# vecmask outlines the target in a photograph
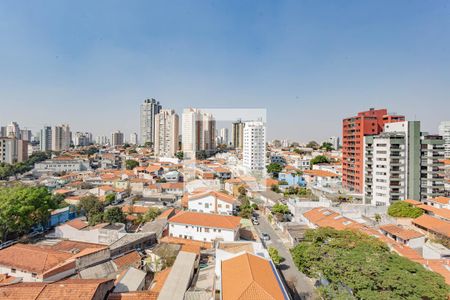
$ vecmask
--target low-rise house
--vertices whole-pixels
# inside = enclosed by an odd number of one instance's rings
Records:
[[[393,239],[399,243],[404,244],[412,248],[420,248],[424,245],[425,241],[425,236],[421,233],[414,230],[402,228],[402,227],[392,224],[388,224],[379,227],[380,231],[386,236]]]
[[[60,159],[51,159],[35,164],[33,171],[34,174],[39,175],[46,173],[49,174],[67,172],[65,173],[74,172],[87,171],[91,170],[88,160],[74,159]]]
[[[222,261],[221,274],[221,299],[226,300],[262,299],[285,300],[290,299],[276,268],[271,261],[249,253],[245,253],[238,256]]]
[[[425,203],[431,206],[436,207],[440,209],[450,209],[450,198],[448,197],[444,197],[440,196],[435,198],[425,200]]]
[[[182,196],[184,191],[184,183],[182,182],[166,182],[168,183],[164,183],[160,184],[161,192],[164,193],[172,194],[178,196]]]
[[[449,260],[450,258],[450,249],[449,249],[443,245],[429,241],[427,241],[423,246],[422,250],[423,258],[426,259],[437,259],[441,260],[442,259]]]
[[[49,226],[52,227],[57,226],[75,218],[76,216],[75,208],[72,206],[66,206],[66,207],[58,209],[52,210],[50,213]]]
[[[113,291],[113,293],[119,293],[139,291],[143,290],[145,286],[145,281],[147,273],[141,270],[137,269],[133,267],[129,267],[127,271],[119,278]]]
[[[450,240],[450,222],[425,214],[413,220],[412,219],[412,224],[418,229],[423,231],[432,236],[437,238],[441,238],[445,240]]]
[[[19,283],[2,286],[0,286],[0,299],[9,300],[7,299],[15,300],[19,299],[24,300],[74,299],[78,299],[103,300],[114,286],[114,281],[106,279],[87,280],[79,279],[68,279],[66,280],[58,281],[51,283]]]
[[[187,200],[188,202],[188,210],[196,212],[221,214],[228,215],[232,215],[233,211],[236,207],[237,201],[234,197],[220,192],[212,191],[208,191],[208,192],[189,195]]]
[[[303,172],[303,176],[308,185],[318,186],[322,186],[337,185],[339,182],[339,175],[335,173],[329,171],[317,170],[304,170]]]
[[[241,218],[239,217],[202,213],[187,211],[182,211],[169,219],[169,236],[200,241],[212,242],[217,240],[230,241],[234,241],[239,239],[239,231]]]

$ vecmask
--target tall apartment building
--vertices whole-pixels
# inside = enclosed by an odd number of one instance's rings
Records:
[[[357,193],[363,193],[364,185],[364,176],[363,172],[364,164],[364,136],[376,135],[382,132],[384,124],[389,123],[396,122],[404,120],[404,116],[389,115],[386,109],[382,109],[376,110],[372,108],[368,111],[360,112],[354,117],[345,118],[343,121],[342,157],[342,183],[344,188]]]
[[[450,159],[450,121],[442,121],[439,126],[439,135],[441,135],[443,137],[445,150],[445,157],[448,159]]]
[[[131,133],[129,139],[129,143],[132,145],[137,145],[138,143],[138,134],[134,132],[135,133]]]
[[[220,131],[219,135],[221,144],[224,144],[228,146],[229,144],[229,132],[228,128],[222,128]]]
[[[266,167],[266,152],[265,129],[265,124],[261,121],[252,121],[250,122],[245,122],[245,125],[243,135],[243,165],[248,171],[253,172],[264,172]]]
[[[421,191],[421,201],[441,196],[445,196],[444,179],[444,156],[445,150],[443,137],[439,135],[422,134],[421,139],[421,183],[420,187]]]
[[[20,129],[20,136],[22,140],[27,141],[31,141],[32,139],[32,134],[31,130],[26,129],[22,129],[21,131]]]
[[[69,125],[65,124],[64,124],[60,126],[56,126],[52,127],[52,131],[51,135],[52,141],[52,145],[51,149],[54,151],[62,151],[67,150],[70,148],[71,142],[71,134]]]
[[[174,157],[178,149],[179,123],[179,116],[175,112],[175,110],[164,109],[159,112],[155,117],[155,140],[154,151],[156,155],[163,157]]]
[[[242,151],[243,145],[243,135],[245,123],[240,120],[239,120],[236,122],[232,123],[232,146],[236,149],[241,149]]]
[[[7,133],[6,126],[0,126],[0,137],[7,137]]]
[[[106,136],[97,136],[95,140],[95,143],[98,145],[105,145],[110,143],[108,142],[110,142],[108,137]]]
[[[93,141],[92,140],[92,134],[88,132],[76,132],[74,136],[74,146],[77,147],[82,147],[90,145]]]
[[[0,140],[0,163],[5,163],[12,164],[24,161],[28,159],[28,143],[29,142],[14,138],[2,137]]]
[[[6,136],[10,138],[14,138],[18,139],[22,138],[20,136],[20,128],[17,122],[11,122],[6,128]]]
[[[327,142],[331,144],[334,149],[334,150],[338,150],[340,145],[340,141],[339,137],[335,136],[333,136],[329,138]]]
[[[111,136],[111,145],[114,146],[120,146],[124,144],[124,134],[120,131],[115,131],[117,132],[113,132]]]
[[[203,152],[203,151],[208,155],[212,154],[215,150],[215,134],[216,122],[214,118],[211,114],[203,112],[197,109],[189,108],[183,110],[182,119],[182,148],[185,158],[192,159],[196,157],[198,153]]]
[[[159,113],[162,107],[159,102],[154,99],[146,99],[142,105],[141,103],[140,110],[140,132],[141,136],[140,140],[141,144],[150,143],[154,144],[155,136],[155,115]]]
[[[40,135],[40,139],[39,137],[40,143],[40,151],[42,151],[44,152],[52,150],[52,128],[49,126],[44,126],[42,130],[41,128]]]
[[[442,139],[437,136],[431,136],[420,133],[420,121],[405,121],[385,124],[384,131],[378,135],[365,137],[364,155],[365,159],[364,173],[365,177],[364,194],[365,203],[379,206],[384,205],[389,205],[393,202],[406,199],[425,200],[436,196],[443,195],[443,180],[442,171],[443,165],[442,161],[443,155]]]

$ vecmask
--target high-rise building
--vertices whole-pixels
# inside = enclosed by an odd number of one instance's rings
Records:
[[[219,135],[221,144],[224,144],[228,146],[229,144],[229,132],[228,128],[222,128]]]
[[[331,144],[334,150],[338,150],[339,148],[339,141],[340,143],[339,137],[335,136],[333,136],[329,138],[327,142]]]
[[[445,150],[445,156],[446,158],[450,158],[450,121],[442,121],[439,126],[439,135],[441,135],[443,137]]]
[[[95,141],[97,145],[103,145],[101,146],[105,145],[110,143],[108,142],[110,142],[108,137],[106,136],[97,136]]]
[[[18,123],[14,122],[11,122],[6,128],[6,136],[10,138],[13,138],[20,139],[20,129]]]
[[[31,130],[25,129],[21,130],[20,131],[20,136],[22,140],[27,141],[31,141],[32,139],[32,134]]]
[[[155,115],[155,139],[154,150],[156,155],[163,157],[174,157],[178,149],[179,122],[179,118],[175,111],[167,109],[162,109],[159,114]]]
[[[40,143],[40,151],[42,151],[44,152],[52,150],[52,128],[49,126],[44,126],[44,127],[40,132],[40,139],[39,137]]]
[[[215,150],[215,127],[216,123],[214,118],[211,114],[203,112],[197,109],[188,108],[183,111],[182,120],[182,147],[185,158],[191,159],[197,157],[198,154],[203,152],[207,155],[212,154]]]
[[[237,149],[241,149],[242,151],[243,145],[243,135],[245,123],[240,120],[239,120],[236,122],[232,123],[232,146]]]
[[[0,129],[0,137],[7,137],[7,133],[6,126],[1,126]]]
[[[92,142],[92,134],[88,132],[76,132],[74,136],[74,146],[77,147],[82,147],[90,145]]]
[[[404,121],[393,123],[385,124],[384,131],[378,135],[365,137],[365,165],[364,169],[365,181],[364,191],[365,203],[375,205],[389,205],[395,201],[407,199],[421,200],[423,201],[438,196],[444,196],[443,160],[443,145],[441,136],[432,136],[420,132],[420,121]]]
[[[124,134],[122,132],[118,131],[112,133],[111,141],[111,145],[114,146],[120,146],[124,144]]]
[[[138,143],[138,134],[136,133],[132,133],[131,132],[129,141],[131,145],[137,145]]]
[[[12,164],[24,161],[28,159],[28,142],[26,141],[20,140],[13,137],[12,138],[2,137],[0,140],[0,163],[5,163]]]
[[[376,110],[372,108],[368,111],[358,113],[356,116],[343,119],[342,160],[342,183],[344,188],[357,193],[363,193],[364,185],[364,178],[363,174],[364,162],[364,136],[376,135],[382,132],[384,124],[400,121],[404,121],[404,116],[393,115],[389,115],[386,109],[382,109]]]
[[[151,143],[154,144],[155,134],[155,129],[154,131],[155,123],[155,115],[159,113],[161,109],[161,104],[154,99],[146,99],[142,105],[141,103],[140,110],[140,130],[141,138],[140,140],[141,144]]]
[[[243,165],[248,171],[253,172],[264,172],[266,167],[266,153],[265,130],[265,124],[261,121],[252,121],[250,122],[245,122],[244,130],[243,135]]]
[[[52,150],[55,151],[62,151],[67,150],[70,148],[71,142],[71,134],[69,125],[65,124],[64,124],[60,126],[56,126],[52,127]]]

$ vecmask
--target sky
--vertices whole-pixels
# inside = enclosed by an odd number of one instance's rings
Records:
[[[268,139],[279,138],[303,142],[341,135],[342,119],[372,107],[381,108],[405,115],[409,120],[421,120],[423,130],[436,134],[439,121],[450,119],[450,0],[395,1],[333,0],[288,1],[242,0],[205,1],[200,0],[146,1],[81,0],[77,1],[32,1],[2,0],[0,4],[0,124],[5,125],[12,121],[36,131],[44,125],[69,124],[73,131],[89,131],[97,135],[110,135],[112,131],[139,132],[139,105],[147,98],[157,98],[164,108],[176,109],[180,115],[184,107],[266,109]]]

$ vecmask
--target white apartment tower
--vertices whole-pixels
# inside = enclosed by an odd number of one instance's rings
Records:
[[[266,165],[266,151],[265,128],[265,124],[261,121],[253,121],[249,122],[245,122],[243,133],[243,165],[248,171],[253,172],[264,172]]]
[[[53,126],[51,135],[52,141],[52,150],[55,151],[61,151],[66,150],[70,148],[71,140],[71,134],[69,125],[65,124],[64,124],[60,126]]]
[[[450,121],[442,121],[439,126],[439,135],[441,135],[443,137],[445,150],[445,156],[448,160],[450,157]]]
[[[154,147],[155,155],[163,157],[174,157],[178,149],[179,122],[179,118],[175,111],[175,110],[164,109],[159,112],[155,117],[155,142]]]
[[[13,138],[20,139],[20,129],[18,123],[14,122],[11,122],[6,128],[6,136],[10,138]]]
[[[222,128],[220,131],[220,136],[219,134],[221,142],[221,143],[227,145],[228,147],[229,141],[229,133],[228,128]]]
[[[131,133],[130,136],[129,140],[130,144],[135,145],[139,144],[138,143],[138,137],[137,133],[133,132],[135,133]]]
[[[199,153],[203,152],[207,155],[212,154],[215,150],[215,130],[216,122],[212,114],[205,113],[197,109],[188,108],[183,110],[182,121],[182,149],[184,153],[184,157],[190,159],[196,158]]]
[[[40,151],[42,151],[44,152],[52,150],[52,128],[49,126],[44,126],[44,127],[40,132]]]
[[[140,105],[140,134],[141,136],[140,140],[141,144],[151,143],[153,146],[155,138],[155,115],[159,113],[161,109],[160,103],[154,99],[147,99]]]

